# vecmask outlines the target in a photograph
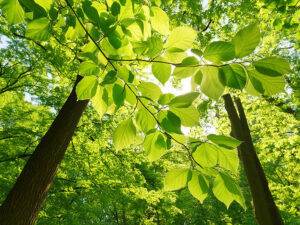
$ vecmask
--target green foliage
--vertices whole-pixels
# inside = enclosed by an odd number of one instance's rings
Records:
[[[176,169],[169,171],[166,175],[164,181],[164,189],[167,191],[177,190],[182,188],[186,187],[188,180],[189,176],[191,172],[189,169]]]
[[[26,36],[31,37],[29,38],[35,39],[41,41],[47,41],[50,37],[51,36],[50,29],[50,24],[48,19],[46,18],[39,18],[28,23],[26,31]]]
[[[202,203],[203,203],[204,199],[207,197],[209,188],[209,183],[207,179],[202,174],[197,171],[192,171],[192,177],[190,181],[188,183],[188,188],[191,194],[196,198]]]
[[[237,32],[232,41],[235,47],[235,53],[236,57],[241,58],[246,56],[254,52],[255,49],[258,45],[260,41],[260,31],[257,23],[254,23],[244,28]]]
[[[257,71],[265,75],[275,77],[275,76],[279,76],[290,73],[291,72],[289,64],[287,61],[281,58],[277,57],[268,57],[254,62],[253,64]]]
[[[95,96],[97,91],[98,83],[97,78],[94,76],[87,76],[83,78],[82,79],[76,87],[77,98],[80,100],[89,99]]]
[[[218,160],[218,149],[213,145],[206,143],[204,143],[200,145],[193,154],[193,156],[197,163],[204,167],[212,167],[217,164]]]
[[[217,42],[213,42],[207,46],[203,54],[205,59],[206,59],[212,62],[216,62],[227,61],[231,60],[235,58],[235,52],[234,45],[228,42],[220,41],[215,41]]]
[[[245,205],[244,199],[240,190],[238,186],[235,182],[228,174],[224,173],[219,173],[219,175],[215,178],[214,183],[213,191],[215,196],[227,206],[227,209],[233,200],[234,200],[238,202],[243,208],[247,207]]]
[[[240,145],[241,143],[242,142],[234,138],[222,135],[217,135],[211,134],[207,136],[208,140],[209,140],[220,146],[227,148],[234,148]]]
[[[6,17],[9,23],[13,24],[17,24],[23,21],[24,19],[24,11],[20,4],[18,0],[1,0],[0,5],[3,13]]]
[[[153,63],[152,66],[152,72],[155,77],[163,84],[164,84],[168,81],[171,74],[171,65],[162,63]],[[163,58],[159,58],[156,60],[163,60]]]
[[[185,51],[190,48],[191,48],[193,43],[195,40],[197,33],[192,29],[188,27],[178,27],[174,29],[173,29],[168,38],[166,43],[165,47],[169,52],[176,51],[180,52]]]
[[[114,130],[113,139],[114,145],[117,151],[123,148],[128,147],[132,144],[134,143],[136,135],[136,128],[132,120],[133,119],[128,119],[119,124],[115,131]]]
[[[164,35],[167,35],[169,32],[169,20],[168,16],[163,10],[158,7],[153,6],[150,10],[150,18],[151,24],[153,29]]]
[[[144,149],[147,156],[148,156],[149,160],[153,161],[158,159],[166,153],[167,145],[165,138],[160,132],[156,131],[146,135],[145,140],[143,144]]]
[[[268,3],[264,1],[249,1],[253,6],[253,12],[248,12],[249,3],[239,2],[226,4],[210,0],[208,9],[192,0],[154,1],[143,2],[126,0],[112,1],[65,1],[2,0],[0,4],[3,17],[1,21],[1,32],[12,37],[15,30],[20,35],[25,33],[25,41],[31,44],[18,46],[27,50],[20,58],[30,58],[30,63],[23,62],[25,68],[41,62],[34,79],[25,79],[21,93],[33,92],[38,104],[44,104],[52,110],[61,108],[62,87],[70,87],[68,80],[78,74],[84,76],[76,88],[78,99],[91,99],[93,109],[100,115],[94,116],[92,108],[88,108],[88,115],[79,126],[79,133],[74,140],[75,144],[62,167],[58,178],[79,178],[74,182],[57,181],[38,222],[42,224],[115,223],[115,217],[126,215],[124,223],[155,224],[202,224],[215,223],[250,224],[253,219],[249,197],[244,201],[240,189],[229,173],[237,175],[239,162],[235,149],[241,142],[223,135],[207,135],[208,143],[204,143],[203,132],[211,127],[204,120],[216,121],[222,109],[218,101],[224,91],[239,94],[244,90],[249,94],[258,96],[267,95],[272,96],[285,90],[285,78],[294,85],[291,90],[296,103],[297,75],[290,80],[291,67],[285,59],[274,56],[283,53],[273,51],[275,44],[283,48],[297,41],[297,25],[295,7],[290,3]],[[271,175],[274,168],[288,167],[288,160],[278,163],[274,152],[270,163],[264,149],[284,149],[291,148],[288,144],[272,143],[267,146],[258,142],[264,163]],[[192,77],[193,92],[178,96],[163,92],[160,87],[170,81],[175,83],[187,77]],[[295,178],[284,174],[281,179],[288,179],[291,185],[272,186],[285,211],[298,209],[295,202],[290,210],[281,190],[288,194],[288,188],[295,190]],[[1,62],[0,91],[11,91],[6,85],[13,83],[9,78],[1,77],[6,61]],[[187,186],[195,200],[189,198],[185,189],[178,193],[161,192],[162,180],[166,170],[165,190],[177,190]],[[53,86],[44,81],[41,88],[34,87],[41,76],[53,81]],[[282,121],[286,118],[277,119],[267,112],[255,115],[259,121],[261,115],[269,115],[269,121]],[[243,221],[246,217],[238,204],[249,207],[247,222]],[[13,47],[3,58],[11,59],[17,48]],[[228,207],[232,204],[228,211],[213,197],[210,186],[218,199]],[[182,135],[182,126],[193,127],[188,134]],[[13,66],[4,73],[16,77]],[[150,67],[153,75],[161,84],[150,79],[148,72]],[[22,118],[23,127],[35,127],[26,120]],[[284,32],[295,36],[285,43]],[[4,148],[13,146],[14,142],[5,141]],[[44,48],[46,52],[41,61],[38,55]],[[280,98],[288,99],[287,93],[274,96]],[[257,14],[262,18],[259,22],[252,18]],[[250,105],[259,107],[256,98]],[[19,170],[22,163],[14,169],[13,175]],[[177,198],[180,210],[173,205]],[[20,141],[17,150],[26,145]],[[180,163],[186,169],[176,169]],[[242,185],[243,194],[249,194]],[[188,159],[187,149],[193,157]],[[184,218],[184,222],[180,223],[178,218]],[[8,121],[3,129],[8,130]],[[16,178],[9,177],[10,183]],[[246,27],[238,31],[234,30],[241,27]],[[211,19],[215,22],[207,25]],[[298,165],[292,160],[291,165]],[[215,221],[210,218],[221,218]],[[255,114],[256,108],[250,112]]]

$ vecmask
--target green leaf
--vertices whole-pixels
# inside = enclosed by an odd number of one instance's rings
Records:
[[[171,65],[169,64],[159,63],[155,63],[155,61],[152,65],[152,72],[153,74],[163,85],[168,81],[171,74]],[[156,60],[163,60],[165,59],[159,58]]]
[[[132,72],[128,70],[126,66],[122,66],[118,69],[117,74],[117,76],[123,80],[123,81],[127,82],[132,83],[134,79],[134,75],[131,73]]]
[[[158,7],[152,6],[154,7],[151,7],[150,17],[150,21],[153,29],[164,35],[167,35],[169,32],[169,18],[167,14],[161,9]]]
[[[116,16],[120,14],[120,10],[121,8],[119,3],[115,1],[111,6],[111,9],[110,7],[113,16]]]
[[[213,186],[213,192],[217,199],[224,203],[227,207],[228,208],[230,207],[229,206],[232,202],[234,200],[240,204],[244,209],[246,208],[244,199],[242,194],[238,186],[235,182],[230,176],[225,173],[219,173],[219,175],[215,178]]]
[[[158,113],[158,119],[162,128],[163,129],[167,132],[175,133],[179,134],[182,134],[181,129],[181,123],[180,118],[170,111],[163,110]]]
[[[105,76],[102,82],[100,83],[103,85],[107,84],[111,84],[115,82],[117,79],[116,75],[117,73],[116,71],[112,70],[108,72]]]
[[[32,21],[27,24],[26,35],[26,36],[35,40],[43,41],[47,41],[51,36],[50,29],[50,23],[48,19],[49,18],[44,17]]]
[[[95,95],[91,100],[92,104],[94,108],[100,116],[101,119],[104,114],[105,114],[108,108],[109,103],[108,102],[108,93],[106,89],[102,86],[98,85],[96,94]]]
[[[121,1],[120,2],[122,6],[121,9],[119,16],[119,20],[121,21],[123,19],[133,17],[133,5],[131,0],[121,0],[125,3],[123,5]]]
[[[209,183],[207,179],[201,173],[197,171],[192,171],[192,178],[188,183],[188,188],[191,194],[196,198],[202,203],[207,196],[209,188]]]
[[[91,22],[92,22],[96,25],[100,26],[100,19],[97,9],[93,7],[91,2],[87,0],[85,0],[82,4],[82,8],[85,14]]]
[[[251,82],[254,88],[259,92],[265,95],[271,96],[277,93],[284,92],[285,82],[285,80],[283,76],[280,76],[272,77],[264,75],[254,70],[250,70],[252,71],[248,71],[248,74]]]
[[[174,48],[180,49],[184,51],[192,47],[193,43],[195,40],[197,36],[197,32],[191,28],[187,27],[178,27],[174,29],[173,29],[167,40],[165,47],[168,50],[170,50]]]
[[[221,135],[220,135],[211,134],[207,136],[208,140],[209,140],[216,144],[226,148],[234,148],[240,145],[242,142],[232,137]]]
[[[193,154],[193,156],[197,163],[204,167],[211,167],[217,164],[218,159],[218,155],[217,148],[213,145],[206,143],[204,143],[200,145]]]
[[[133,47],[135,52],[138,54],[149,56],[151,58],[152,58],[160,54],[163,49],[163,44],[161,38],[157,37],[150,37],[145,41],[137,42],[133,42]],[[156,60],[158,60],[157,58]]]
[[[167,94],[162,94],[159,99],[158,102],[159,104],[163,105],[167,105],[175,96],[176,95],[169,93],[165,93]]]
[[[130,85],[129,83],[129,87],[127,86],[125,87],[126,95],[126,101],[133,105],[136,105],[138,102],[136,96],[137,95],[138,95],[137,91],[134,85]],[[130,86],[130,90],[129,88]]]
[[[0,3],[1,10],[3,14],[6,18],[9,23],[12,24],[16,24],[20,23],[24,21],[24,11],[20,4],[18,0],[2,0]]]
[[[257,23],[254,23],[240,30],[235,36],[232,41],[235,47],[235,53],[237,58],[241,58],[246,56],[252,53],[260,42],[260,31]]]
[[[187,77],[192,76],[198,71],[199,71],[199,67],[190,67],[188,66],[198,65],[199,63],[199,62],[195,57],[191,56],[186,58],[180,63],[182,64],[178,65],[177,65],[173,72],[173,76],[175,76],[182,79]]]
[[[193,106],[192,105],[186,108],[182,108],[170,107],[170,111],[177,115],[180,118],[181,122],[182,125],[188,127],[198,126],[199,124],[199,113],[197,109]]]
[[[178,67],[182,67],[189,66],[198,65],[199,63],[199,62],[197,58],[193,56],[188,56],[190,57],[185,57],[187,58],[183,59],[180,65],[178,65]]]
[[[95,76],[85,76],[87,77],[83,77],[76,87],[76,92],[78,100],[90,99],[90,98],[94,97],[97,91],[98,84],[97,77]]]
[[[146,133],[150,130],[154,128],[155,128],[156,122],[156,121],[150,113],[145,108],[141,108],[138,112],[136,116],[136,122],[137,124],[141,129],[144,133]],[[151,108],[147,108],[152,112],[155,111]]]
[[[172,191],[180,189],[186,187],[188,181],[189,173],[190,175],[190,170],[188,169],[176,169],[169,171],[166,175],[164,181],[164,190],[168,191]]]
[[[50,10],[52,3],[53,5],[53,0],[34,0],[37,4],[44,8],[47,12]]]
[[[191,49],[191,52],[196,55],[200,57],[202,57],[203,53],[201,50],[197,49]]]
[[[79,74],[82,76],[95,75],[99,75],[100,71],[99,67],[94,62],[90,61],[85,61],[81,63],[79,67]]]
[[[221,75],[225,77],[224,78],[226,82],[226,86],[242,90],[245,87],[246,83],[246,75],[243,67],[237,64],[232,64],[234,65],[229,65],[221,67],[220,70]]]
[[[111,35],[109,35],[108,38],[109,41],[112,46],[116,49],[117,49],[121,48],[122,44],[122,43],[119,37],[113,34]]]
[[[291,71],[289,63],[286,60],[279,57],[269,57],[253,62],[253,64],[257,71],[265,75],[275,77],[275,76],[279,76],[290,73]]]
[[[121,106],[122,105],[123,105],[126,95],[126,93],[124,87],[122,87],[122,86],[118,84],[114,84],[113,91],[113,99],[117,107],[117,108]]]
[[[225,88],[223,84],[220,82],[219,77],[219,72],[218,68],[206,66],[202,68],[201,69],[203,76],[200,87],[201,91],[206,95],[211,98],[215,100],[219,100],[218,99],[222,94]]]
[[[171,106],[179,108],[185,108],[191,106],[192,104],[196,99],[199,95],[199,93],[197,92],[191,92],[186,94],[177,96],[170,101],[169,104]]]
[[[155,84],[151,82],[141,82],[138,87],[139,91],[141,92],[143,96],[147,97],[153,100],[158,99],[162,93],[162,92],[159,87]]]
[[[113,135],[113,142],[116,149],[117,150],[119,150],[128,147],[132,144],[134,143],[136,135],[136,128],[131,118],[120,123],[118,127],[116,129]]]
[[[218,164],[222,167],[230,170],[235,173],[237,172],[238,167],[239,163],[239,159],[236,150],[231,150],[220,147],[218,147]]]
[[[209,44],[206,48],[204,52],[204,58],[212,62],[216,62],[227,61],[231,60],[235,58],[235,49],[233,44],[229,42],[220,41],[216,41]]]
[[[150,161],[154,161],[157,160],[167,152],[167,144],[164,137],[160,132],[156,131],[155,132],[148,134],[145,138],[145,140],[143,146],[146,153],[146,154],[150,160]]]
[[[191,82],[191,89],[194,90],[195,90],[198,85],[201,85],[202,80],[203,76],[203,75],[200,69],[199,69],[195,75],[193,77],[192,75]]]

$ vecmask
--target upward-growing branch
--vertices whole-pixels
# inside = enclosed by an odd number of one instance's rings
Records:
[[[223,96],[225,103],[225,107],[229,117],[231,124],[232,132],[232,136],[243,142],[238,148],[239,156],[243,164],[245,172],[252,195],[254,205],[255,213],[256,218],[260,225],[282,225],[283,223],[279,213],[269,189],[267,180],[261,165],[255,151],[247,121],[240,99],[238,98],[235,100],[236,108],[229,93]]]

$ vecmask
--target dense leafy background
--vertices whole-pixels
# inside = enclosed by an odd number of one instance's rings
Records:
[[[213,189],[215,180],[209,176],[202,179],[198,177],[202,192],[193,192],[193,183],[188,183],[188,188],[180,189],[186,185],[185,179],[197,179],[185,167],[191,163],[184,149],[179,144],[168,150],[166,137],[150,131],[145,140],[136,135],[136,126],[146,133],[154,127],[156,122],[144,112],[139,104],[135,110],[135,97],[128,91],[124,94],[122,83],[116,83],[111,91],[113,98],[106,98],[105,89],[98,88],[92,75],[102,75],[104,66],[99,69],[94,63],[104,63],[103,57],[93,58],[88,54],[93,48],[80,40],[85,34],[77,20],[70,16],[65,21],[57,16],[45,1],[2,0],[0,28],[2,42],[0,64],[0,203],[4,199],[31,153],[52,122],[67,96],[78,71],[87,77],[86,81],[92,88],[86,89],[84,84],[79,92],[82,99],[101,95],[102,100],[94,98],[85,113],[77,129],[38,219],[36,224],[255,224],[250,194],[241,166],[234,175],[236,166],[234,155],[223,167],[231,170],[230,174],[238,181],[245,199],[246,211],[235,201],[228,208],[214,196],[218,191]],[[290,62],[293,71],[284,77],[286,81],[285,92],[269,97],[267,92],[258,98],[244,94],[232,88],[242,89],[245,85],[242,79],[226,83],[232,93],[242,97],[257,152],[267,177],[272,194],[286,224],[296,224],[299,211],[298,193],[299,161],[299,103],[300,99],[299,60],[299,1],[272,1],[231,1],[157,0],[153,1],[135,1],[153,7],[150,19],[154,33],[153,38],[141,43],[136,43],[135,53],[153,57],[162,51],[161,35],[168,35],[175,27],[187,24],[199,33],[187,28],[173,36],[187,34],[191,39],[196,38],[196,42],[186,45],[169,37],[165,46],[173,55],[180,49],[194,48],[199,56],[213,62],[231,60],[234,46],[229,43],[240,29],[250,24],[259,24],[261,32],[261,45],[246,59],[250,62],[275,55],[279,55]],[[156,100],[161,105],[170,105],[170,111],[162,110],[158,116],[164,130],[181,134],[179,121],[186,126],[202,125],[190,129],[190,136],[204,141],[207,134],[215,132],[220,135],[229,135],[230,129],[222,101],[209,100],[205,95],[217,100],[222,93],[213,92],[202,83],[200,96],[191,95],[171,100],[173,96],[161,96],[158,87],[147,79],[146,62],[129,64],[133,75],[124,67],[118,69],[118,76],[129,83],[134,75],[145,82],[137,86],[144,97]],[[175,86],[180,87],[180,79],[188,75],[195,75],[195,81],[207,73],[214,74],[213,68],[196,71],[192,68],[176,67],[171,76],[171,65],[154,63],[152,67],[152,73],[162,85],[170,79]],[[117,35],[110,35],[111,30],[97,20],[86,2],[85,13],[91,23],[99,24],[105,36],[102,46],[112,58],[133,57],[134,53],[127,55],[130,51]],[[21,21],[24,16],[18,7],[19,2],[28,9],[25,13],[30,17],[30,7],[34,7],[37,20],[27,23],[27,29]],[[132,21],[128,20],[122,25],[127,26],[135,39],[143,35],[139,21],[131,26]],[[126,18],[121,0],[119,4],[111,5],[110,14]],[[121,130],[121,135],[130,142],[113,141],[116,131],[125,120],[127,131]],[[4,13],[6,4],[16,4],[17,16],[11,17]],[[214,167],[217,161],[211,153],[208,160],[198,163]],[[115,82],[115,73],[106,74],[103,85]],[[195,154],[205,154],[206,148],[194,146]],[[176,57],[172,57],[172,62],[181,63],[182,58],[180,50]],[[181,64],[196,65],[194,58],[189,57]],[[92,25],[89,30],[94,38],[101,38]],[[183,179],[183,184],[174,180],[168,171]],[[57,7],[59,12],[67,15],[66,7]],[[42,19],[46,11],[53,23]],[[200,121],[186,118],[184,111],[194,118],[200,117]],[[137,112],[136,121],[131,120],[133,111]],[[170,190],[181,189],[176,192],[165,192],[163,188]],[[224,68],[225,72],[240,69]],[[120,109],[114,114],[112,106]],[[156,58],[163,61],[169,56],[164,54],[164,58]],[[214,170],[201,172],[214,174]],[[182,136],[177,134],[177,138],[182,141]],[[239,56],[249,55],[246,51]],[[238,42],[238,35],[232,42]],[[173,121],[171,127],[167,120]],[[9,25],[7,21],[18,25]],[[145,51],[145,45],[151,47]],[[199,85],[194,89],[199,92]],[[234,77],[239,78],[237,71]],[[164,21],[170,20],[170,25]]]

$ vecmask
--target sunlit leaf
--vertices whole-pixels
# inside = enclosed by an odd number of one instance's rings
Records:
[[[151,6],[150,18],[151,24],[153,29],[164,35],[167,35],[169,32],[169,18],[167,14],[163,10],[158,7],[153,6],[152,8]]]
[[[165,105],[169,104],[169,103],[175,96],[176,95],[169,93],[165,93],[167,94],[162,94],[159,99],[158,102],[160,104]]]
[[[77,84],[76,89],[77,98],[80,100],[89,99],[95,96],[95,95],[97,91],[98,84],[97,77],[95,76],[85,76],[87,77],[83,77],[81,81]]]
[[[243,67],[237,64],[234,64],[230,65],[224,66],[220,68],[220,73],[223,75],[226,82],[226,86],[242,90],[245,87],[246,83],[246,75],[244,70]]]
[[[188,183],[188,188],[191,194],[196,198],[202,203],[207,196],[209,188],[209,183],[207,179],[201,173],[197,171],[192,171],[192,178]]]
[[[215,100],[219,100],[218,99],[222,94],[225,88],[223,84],[220,82],[219,77],[219,72],[218,68],[206,66],[206,67],[201,68],[201,73],[202,71],[203,76],[200,87],[201,91],[206,95],[211,98]]]
[[[103,86],[98,85],[96,94],[95,95],[91,100],[92,104],[94,108],[100,116],[101,119],[102,117],[107,111],[109,103],[108,102],[108,93],[106,89],[107,88],[101,87]]]
[[[253,64],[258,72],[259,72],[265,75],[275,77],[275,76],[279,76],[290,73],[291,71],[289,63],[286,60],[279,57],[269,57],[253,62]]]
[[[42,41],[46,41],[51,37],[50,28],[50,23],[48,19],[48,18],[43,17],[45,18],[40,18],[32,21],[27,24],[26,35],[26,36],[31,38],[35,40]]]
[[[53,0],[34,0],[35,2],[41,6],[47,11],[49,11],[52,4],[53,4]]]
[[[174,29],[173,29],[168,38],[165,47],[166,48],[170,50],[175,48],[184,51],[192,47],[192,45],[195,40],[197,36],[197,32],[191,28],[187,27],[178,27]]]
[[[180,189],[186,187],[187,184],[190,171],[189,169],[176,169],[169,171],[166,175],[164,181],[164,190],[168,191],[172,191]]]
[[[163,110],[158,113],[158,119],[162,128],[167,132],[175,133],[179,134],[183,133],[181,131],[181,123],[180,118],[170,111]]]
[[[234,200],[240,204],[244,209],[246,208],[244,199],[242,194],[238,186],[235,182],[230,176],[225,173],[219,173],[219,175],[215,178],[213,186],[213,192],[217,199],[224,203],[227,207],[228,208],[230,207],[229,206],[232,202]]]
[[[277,93],[284,92],[285,82],[285,80],[283,76],[279,76],[273,77],[264,75],[254,70],[250,70],[252,71],[248,71],[249,76],[252,84],[255,89],[256,90],[261,93],[267,95],[271,96]]]
[[[81,63],[79,67],[79,74],[83,76],[94,75],[98,75],[100,72],[99,66],[94,63],[95,62],[89,61],[85,61]]]
[[[235,36],[232,41],[235,47],[235,51],[236,57],[241,58],[246,56],[252,53],[260,42],[260,31],[257,23],[254,23],[240,30]]]
[[[220,147],[218,147],[218,164],[222,167],[231,170],[232,172],[236,172],[238,168],[239,163],[239,159],[236,150],[231,150]]]
[[[186,94],[177,96],[171,100],[168,104],[171,106],[179,108],[185,108],[190,106],[196,99],[199,95],[199,93],[197,92],[191,92]]]
[[[204,55],[204,58],[212,62],[216,62],[227,61],[234,59],[235,55],[235,49],[233,44],[229,42],[220,41],[216,41],[209,44],[206,48],[203,55]]]
[[[171,66],[170,64],[160,63],[155,63],[155,61],[152,65],[152,72],[155,77],[163,84],[164,84],[168,81],[171,74]],[[163,58],[159,58],[155,60],[164,60]]]
[[[197,163],[204,167],[211,167],[217,164],[218,159],[218,155],[217,148],[213,145],[206,143],[204,143],[200,145],[193,154],[193,156]]]
[[[220,135],[211,134],[207,136],[208,140],[209,140],[217,144],[226,148],[234,148],[240,145],[242,142],[232,137],[221,135]]]
[[[122,122],[121,122],[114,132],[113,137],[113,142],[116,149],[117,150],[128,147],[132,144],[134,143],[136,135],[136,129],[134,124],[133,123],[132,119],[129,119]]]
[[[158,99],[162,93],[162,92],[159,87],[155,84],[151,82],[142,82],[138,87],[139,91],[141,92],[143,96],[153,99]]]
[[[193,106],[191,105],[190,107],[184,108],[170,107],[170,111],[177,115],[180,118],[181,122],[182,125],[187,127],[191,127],[199,125],[199,113],[197,109]]]
[[[148,134],[145,138],[145,140],[143,146],[146,153],[146,154],[151,161],[153,161],[157,160],[166,153],[167,148],[167,144],[164,137],[160,132],[156,131],[155,132]]]
[[[154,128],[156,124],[156,121],[149,111],[144,108],[141,108],[138,112],[136,116],[136,122],[137,124],[141,129],[144,133],[146,133],[150,130]],[[154,114],[154,110],[151,109],[153,108],[150,108],[148,109],[153,111]]]
[[[126,95],[126,93],[124,87],[122,87],[122,86],[118,84],[114,84],[113,89],[113,99],[117,107],[121,107],[119,106],[123,105]]]
[[[24,11],[20,4],[18,0],[2,0],[0,3],[1,10],[3,14],[6,18],[9,23],[12,24],[17,24],[23,21],[24,19]]]

